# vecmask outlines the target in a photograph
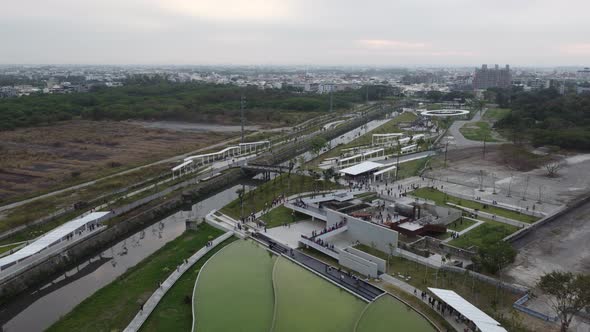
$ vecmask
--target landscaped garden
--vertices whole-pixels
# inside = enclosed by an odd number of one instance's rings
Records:
[[[243,209],[244,215],[263,210],[266,207],[270,207],[273,200],[283,194],[287,196],[299,193],[310,192],[316,190],[323,190],[336,189],[342,187],[334,182],[322,180],[317,180],[311,177],[298,174],[283,174],[263,184],[249,192],[243,193]],[[239,219],[241,215],[241,202],[239,197],[224,207],[221,212],[235,219]]]

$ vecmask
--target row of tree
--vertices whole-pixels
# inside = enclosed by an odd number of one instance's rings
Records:
[[[535,146],[546,145],[551,145],[569,149],[590,150],[590,94],[576,94],[560,95],[554,88],[531,92],[521,92],[510,94],[508,98],[503,91],[501,99],[510,98],[508,106],[513,109],[510,114],[496,123],[496,127],[507,130],[510,134],[512,140],[516,143],[524,139],[529,139]]]
[[[287,89],[271,89],[261,90],[255,87],[240,87],[233,85],[217,85],[197,83],[174,83],[158,78],[132,78],[124,87],[110,88],[97,88],[87,93],[78,93],[63,95],[38,95],[0,100],[0,130],[8,130],[13,128],[46,124],[77,118],[93,120],[121,120],[132,119],[155,120],[176,120],[214,122],[239,122],[240,99],[242,95],[246,97],[247,115],[249,120],[259,122],[277,121],[286,124],[290,121],[289,112],[324,112],[330,110],[330,99],[328,95],[305,94]],[[353,103],[364,101],[365,92],[358,90],[334,93],[332,100],[334,109],[347,108]]]

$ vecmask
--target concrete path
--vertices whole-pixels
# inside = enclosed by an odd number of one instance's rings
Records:
[[[230,231],[217,238],[212,241],[213,245],[209,247],[204,247],[199,250],[188,259],[187,262],[179,266],[161,285],[150,297],[145,303],[142,310],[140,310],[125,329],[124,332],[131,332],[138,331],[167,292],[184,273],[189,269],[201,258],[220,243],[233,236],[233,232]]]
[[[488,110],[486,109],[481,112],[477,112],[471,120],[461,121],[454,121],[448,131],[447,136],[453,136],[456,149],[457,148],[461,148],[479,146],[483,146],[483,142],[470,140],[464,137],[460,130],[465,124],[481,121],[482,115]],[[499,144],[499,142],[486,142],[486,145],[490,145]]]
[[[416,288],[405,282],[391,276],[387,274],[383,274],[379,276],[383,282],[391,285],[409,294],[414,296],[421,301],[428,305],[428,302],[420,297],[422,290]],[[467,327],[463,324],[456,322],[451,315],[443,315],[439,312],[434,309],[435,313],[436,312],[450,324],[457,331],[462,331]],[[413,293],[416,289],[416,294]]]
[[[465,218],[476,222],[476,223],[463,230],[458,232],[454,231],[452,231],[450,232],[456,233],[460,236],[483,224],[486,223],[483,221],[470,218],[464,217]],[[442,241],[446,243],[451,241],[455,238],[452,237],[450,237]]]
[[[474,209],[469,208],[459,205],[453,203],[447,202],[448,205],[464,210],[470,212],[475,213],[489,219],[510,225],[520,228],[524,228],[532,226],[530,224],[522,222],[512,219],[497,215],[479,210],[476,213]]]

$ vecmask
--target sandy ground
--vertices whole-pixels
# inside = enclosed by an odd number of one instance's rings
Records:
[[[499,156],[499,147],[488,147],[484,160],[481,146],[463,149],[448,151],[448,167],[444,169],[438,169],[428,172],[428,175],[441,180],[462,185],[474,189],[479,189],[481,170],[484,175],[483,184],[484,190],[489,193],[494,191],[494,183],[498,197],[504,197],[511,196],[513,200],[520,198],[519,205],[531,208],[533,204],[539,205],[537,201],[557,206],[565,204],[576,198],[590,193],[590,155],[577,155],[566,159],[567,165],[559,171],[559,176],[555,178],[546,177],[546,170],[542,167],[526,172],[519,172],[502,163]],[[521,200],[525,197],[526,201]]]
[[[514,245],[518,252],[516,260],[504,273],[517,283],[533,287],[543,274],[556,270],[563,270],[578,273],[590,273],[590,202],[572,211],[552,222],[542,226],[532,233],[516,241]]]
[[[133,121],[132,124],[136,124],[146,128],[172,130],[176,131],[195,132],[241,132],[241,125],[224,125],[200,123],[177,122],[173,121],[157,121],[153,122]],[[248,125],[243,128],[247,131],[253,131],[258,130],[262,127],[258,126]]]
[[[54,125],[0,132],[0,202],[20,194],[25,194],[41,190],[46,190],[61,184],[73,182],[72,172],[80,172],[79,180],[91,179],[104,173],[176,155],[225,140],[233,134],[225,132],[188,132],[146,128],[126,122],[95,121],[69,121]]]

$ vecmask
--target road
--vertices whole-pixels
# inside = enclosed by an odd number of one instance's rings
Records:
[[[460,130],[465,124],[470,123],[481,121],[482,115],[486,113],[487,109],[482,112],[477,112],[471,120],[454,121],[448,131],[447,136],[452,136],[454,139],[454,146],[457,148],[464,148],[469,147],[482,146],[483,142],[466,139],[460,131]],[[486,142],[486,146],[487,145],[499,144],[496,142]]]

